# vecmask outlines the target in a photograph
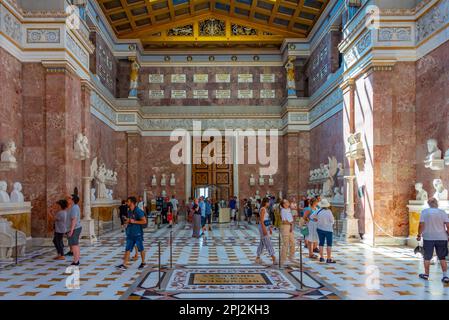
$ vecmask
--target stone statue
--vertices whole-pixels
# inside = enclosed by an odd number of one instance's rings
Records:
[[[10,202],[10,198],[7,192],[7,182],[5,181],[0,181],[0,203],[8,203]]]
[[[438,147],[436,139],[430,139],[427,141],[427,145],[428,153],[424,161],[425,167],[429,169],[432,165],[432,161],[435,160],[441,160],[442,158],[442,152]]]
[[[109,200],[113,200],[113,191],[114,190],[110,189],[108,191],[108,198]]]
[[[78,133],[76,137],[74,145],[75,159],[80,160],[85,160],[89,158],[90,156],[90,152],[88,144],[88,138],[81,133]]]
[[[157,181],[156,176],[154,173],[152,177],[151,184],[153,186],[157,186]]]
[[[335,182],[334,178],[337,173],[338,169],[338,165],[337,160],[335,157],[328,157],[329,161],[329,164],[324,166],[324,176],[326,180],[323,184],[323,195],[326,197],[332,197],[332,189],[335,183]]]
[[[259,178],[259,185],[262,186],[264,185],[265,181],[263,176],[261,175]]]
[[[273,186],[274,185],[274,181],[272,175],[269,176],[268,184],[269,182],[269,186]]]
[[[161,185],[162,186],[166,186],[166,174],[162,174]]]
[[[251,174],[250,177],[249,182],[250,186],[254,186],[255,185],[255,181],[254,174]]]
[[[85,159],[86,159],[90,158],[90,154],[89,143],[87,136],[83,136],[82,141],[82,147],[84,158]]]
[[[24,196],[22,192],[22,187],[21,183],[17,182],[15,182],[13,186],[13,191],[11,192],[10,201],[14,203],[24,203]]]
[[[260,200],[261,199],[259,190],[256,190],[255,198],[256,200]]]
[[[134,58],[132,61],[131,68],[130,79],[130,83],[129,98],[135,98],[137,97],[138,79],[140,66],[136,60]]]
[[[334,195],[332,199],[332,202],[337,203],[344,203],[344,197],[342,193],[340,192],[340,188],[336,187],[334,189]]]
[[[337,177],[343,177],[344,175],[344,170],[343,165],[342,163],[338,163],[337,166]]]
[[[286,74],[287,82],[287,90],[288,96],[292,97],[296,97],[296,90],[295,71],[295,67],[294,62],[296,58],[294,56],[290,56],[287,58],[287,62],[285,66],[286,71],[287,75]]]
[[[441,179],[434,179],[433,181],[433,185],[435,189],[435,194],[432,196],[436,199],[440,201],[441,200],[448,200],[448,190],[446,189],[445,188]]]
[[[115,171],[114,171],[112,179],[114,183],[117,183],[118,177],[117,179],[118,173]]]
[[[162,196],[164,199],[167,195],[167,194],[165,190],[163,190],[162,192]]]
[[[445,165],[449,165],[449,149],[445,152],[444,159]]]
[[[97,198],[100,199],[107,199],[106,179],[107,171],[104,164],[101,164],[95,176],[96,180],[97,188]]]
[[[171,173],[170,184],[170,186],[175,186],[176,182],[175,175],[174,173]]]
[[[11,140],[6,144],[5,149],[1,154],[0,158],[1,162],[3,162],[16,163],[17,161],[14,155],[16,151],[16,146],[14,142],[14,141]]]
[[[95,188],[91,188],[90,190],[90,194],[91,200],[92,202],[96,200],[96,195],[95,197],[96,190]]]
[[[416,194],[416,200],[423,201],[427,201],[428,199],[428,194],[423,188],[423,184],[421,183],[416,183],[415,185],[415,189],[417,193]]]

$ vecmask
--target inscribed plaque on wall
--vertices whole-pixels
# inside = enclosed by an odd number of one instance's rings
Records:
[[[160,99],[164,98],[164,90],[149,90],[149,98],[152,99]]]
[[[275,81],[275,74],[260,74],[260,82],[263,83],[274,83]]]
[[[229,90],[216,90],[215,95],[216,99],[230,99],[231,97],[231,91]]]
[[[262,89],[261,91],[260,89],[260,98],[268,99],[272,99],[275,98],[275,90]]]
[[[241,99],[248,99],[253,98],[253,90],[238,90],[238,98]]]
[[[216,74],[216,82],[219,83],[230,83],[230,74]]]
[[[163,83],[164,81],[164,75],[162,74],[149,74],[149,82],[152,83]]]
[[[208,74],[194,74],[194,82],[197,83],[208,83]]]
[[[186,83],[186,75],[184,74],[172,74],[171,77],[171,82],[174,83]]]
[[[186,90],[172,90],[171,93],[171,98],[176,99],[186,99]]]
[[[238,74],[238,82],[241,83],[252,83],[253,81],[253,75],[251,74]]]
[[[208,99],[208,90],[193,90],[193,97],[196,99]]]

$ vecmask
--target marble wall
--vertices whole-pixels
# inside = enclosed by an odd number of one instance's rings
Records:
[[[449,54],[449,42],[447,42],[426,56],[416,62],[416,86],[417,90],[416,95],[416,144],[417,148],[416,155],[416,168],[417,170],[416,181],[424,183],[424,188],[428,191],[429,195],[433,195],[434,191],[432,184],[433,179],[440,178],[444,181],[444,185],[449,189],[449,167],[445,166],[444,171],[435,171],[425,168],[422,161],[423,161],[427,153],[426,141],[431,138],[437,139],[439,148],[444,152],[449,148],[449,112],[448,108],[449,104],[449,62],[447,58]]]

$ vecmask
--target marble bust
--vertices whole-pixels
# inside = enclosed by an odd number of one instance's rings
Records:
[[[255,185],[255,181],[254,174],[251,174],[250,177],[249,182],[250,186],[254,186]]]
[[[162,186],[166,186],[166,174],[162,174],[161,185]]]
[[[257,200],[261,199],[259,190],[256,190],[255,199]]]
[[[265,181],[263,176],[261,175],[259,178],[259,185],[262,186],[264,185]]]
[[[7,182],[5,181],[0,181],[0,203],[8,203],[10,202],[10,198],[7,192]]]
[[[166,191],[164,189],[162,192],[162,197],[164,197],[164,199],[167,195]]]
[[[343,203],[344,201],[344,197],[340,190],[340,188],[336,187],[334,189],[334,195],[332,199],[332,202],[337,203]]]
[[[269,178],[268,182],[270,186],[273,186],[274,184],[274,180],[271,174],[269,177]]]
[[[10,197],[10,201],[14,203],[23,203],[24,201],[24,196],[22,192],[22,187],[21,183],[17,182],[15,182],[13,186],[13,190],[11,193]]]
[[[157,184],[156,176],[154,173],[152,176],[151,184],[152,186],[156,186]]]
[[[170,182],[170,186],[175,186],[176,181],[175,176],[175,174],[173,173],[171,173]]]
[[[436,139],[430,139],[427,141],[427,145],[428,153],[424,161],[425,166],[426,168],[430,168],[432,166],[432,162],[435,160],[441,160],[442,158],[442,152],[438,147]]]
[[[15,141],[10,141],[6,144],[5,149],[1,154],[0,158],[1,162],[3,162],[16,163],[17,161],[14,155],[16,151],[16,146],[14,142]]]
[[[95,188],[91,188],[90,190],[90,194],[91,200],[92,202],[96,200],[96,195],[95,197],[96,190]]]
[[[416,196],[416,200],[423,201],[427,201],[428,199],[428,194],[423,188],[423,184],[421,183],[417,183],[415,184]]]
[[[432,196],[436,199],[440,201],[441,200],[448,200],[448,190],[446,189],[445,188],[441,179],[436,179],[433,181],[433,185],[435,189],[435,194]]]

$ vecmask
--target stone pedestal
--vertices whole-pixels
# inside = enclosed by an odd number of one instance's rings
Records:
[[[31,240],[31,211],[32,207],[30,202],[25,202],[23,203],[4,203],[0,204],[0,217],[5,219],[12,223],[12,228],[16,229],[22,232],[26,235],[27,240]]]
[[[358,219],[354,218],[347,217],[343,220],[341,238],[346,240],[347,241],[359,241],[360,237],[358,227]]]
[[[229,223],[230,221],[230,208],[220,208],[219,213],[219,223]]]
[[[95,230],[101,234],[110,231],[118,229],[119,227],[119,223],[118,208],[121,204],[121,201],[117,200],[97,199],[91,203],[92,219],[96,225],[95,226]],[[117,223],[117,228],[115,226]],[[114,226],[111,225],[114,224]]]
[[[81,238],[84,239],[88,239],[92,245],[94,243],[97,241],[97,238],[95,234],[95,227],[94,220],[90,219],[91,220],[87,220],[83,219],[82,221],[81,219],[82,229]]]

